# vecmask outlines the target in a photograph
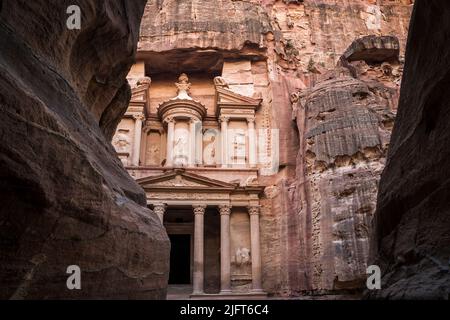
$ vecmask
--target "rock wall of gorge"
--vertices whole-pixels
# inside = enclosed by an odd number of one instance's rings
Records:
[[[145,1],[42,1],[2,0],[0,5],[0,107],[2,115],[0,122],[0,192],[2,203],[0,211],[0,299],[100,298],[164,298],[168,279],[169,240],[158,219],[146,206],[145,194],[124,169],[109,141],[121,116],[125,112],[130,95],[130,90],[125,78],[134,60],[139,31],[139,25],[145,5]],[[82,30],[66,29],[67,7],[78,4],[82,13]],[[67,268],[70,264],[81,267],[81,290],[67,290]]]
[[[313,88],[301,91],[295,112],[300,138],[300,146],[297,162],[297,178],[294,197],[293,211],[298,212],[299,236],[303,241],[303,246],[299,246],[299,262],[303,266],[296,272],[304,272],[306,278],[300,284],[299,291],[325,292],[348,289],[357,289],[365,284],[371,220],[375,209],[378,180],[383,169],[392,126],[394,122],[398,88],[395,83],[399,81],[401,65],[398,61],[399,44],[395,37],[378,37],[372,36],[356,40],[345,53],[336,69],[327,73]],[[349,61],[350,57],[356,57],[355,61]]]
[[[222,74],[234,91],[263,98],[261,117],[256,119],[258,128],[279,130],[280,171],[272,177],[260,176],[260,183],[267,185],[261,213],[261,226],[264,288],[271,294],[290,295],[308,292],[320,293],[360,287],[368,253],[368,225],[375,209],[378,180],[382,170],[396,109],[406,40],[412,7],[411,0],[374,1],[326,0],[283,1],[279,0],[219,1],[195,0],[181,1],[148,1],[145,9],[137,55],[155,63],[147,65],[151,73],[209,72]]]
[[[381,178],[374,224],[374,231],[371,262],[380,265],[382,273],[382,290],[370,292],[369,296],[373,298],[412,299],[448,299],[450,290],[449,258],[450,254],[450,191],[448,166],[450,133],[448,129],[449,117],[450,51],[448,37],[450,30],[450,2],[441,0],[418,0],[415,5],[406,52],[405,68],[396,123],[393,130],[386,168]]]

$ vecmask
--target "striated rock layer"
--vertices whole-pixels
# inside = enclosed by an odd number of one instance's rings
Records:
[[[299,284],[298,291],[327,292],[346,289],[357,289],[365,283],[369,241],[370,224],[375,208],[378,180],[383,168],[392,126],[394,120],[397,94],[396,77],[390,71],[399,67],[398,58],[392,58],[392,54],[383,55],[387,47],[399,48],[396,38],[382,39],[370,36],[371,40],[365,42],[377,42],[381,44],[378,48],[371,48],[373,55],[378,57],[379,63],[368,66],[367,62],[373,62],[367,57],[360,53],[365,51],[365,46],[353,51],[368,60],[349,62],[345,54],[340,61],[342,65],[325,75],[324,79],[311,89],[302,92],[296,112],[300,138],[300,147],[297,163],[297,176],[298,180],[294,196],[293,210],[300,213],[298,219],[299,236],[303,241],[298,258],[299,265],[298,274],[303,274],[304,278]],[[357,39],[350,48],[356,48],[361,41]],[[382,62],[385,58],[392,63]],[[371,76],[366,77],[370,70]]]
[[[0,211],[0,298],[25,299],[54,298],[164,298],[167,283],[169,246],[167,236],[157,217],[147,207],[144,193],[123,168],[108,140],[126,108],[131,93],[125,78],[134,59],[140,21],[146,1],[61,1],[55,2],[3,0],[0,4],[0,107],[2,115],[0,122],[0,192],[2,203]],[[71,30],[66,29],[67,6],[78,3],[82,13],[82,30]],[[66,268],[72,264],[81,267],[81,290],[69,291],[66,286]]]
[[[441,0],[418,0],[415,5],[406,53],[406,61],[398,112],[398,119],[394,128],[386,168],[381,178],[375,222],[371,263],[380,265],[382,272],[382,290],[370,292],[370,298],[410,299],[421,298],[448,299],[450,291],[449,259],[450,255],[450,204],[449,149],[450,133],[448,129],[449,118],[450,52],[448,37],[450,30],[450,2]]]

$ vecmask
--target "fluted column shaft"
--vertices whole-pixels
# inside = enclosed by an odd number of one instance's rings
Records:
[[[193,205],[195,221],[194,240],[194,260],[193,283],[193,294],[203,294],[204,290],[204,217],[206,205]]]
[[[260,243],[259,215],[260,210],[260,206],[249,206],[248,209],[250,217],[251,246],[252,268],[252,291],[257,292],[262,292],[262,281],[261,266]]]
[[[170,118],[166,120],[167,122],[168,129],[167,130],[167,138],[166,159],[166,166],[169,167],[173,166],[173,149],[174,137],[175,123],[175,119],[171,118]]]
[[[142,126],[144,118],[144,116],[142,115],[137,115],[133,117],[135,121],[134,136],[133,152],[132,161],[132,165],[135,166],[139,166],[140,152],[141,147],[142,131]]]
[[[189,134],[190,132],[189,145],[189,164],[190,166],[194,166],[195,165],[196,153],[196,141],[197,143],[196,134],[196,120],[192,119],[190,121],[190,129]]]
[[[230,223],[231,205],[222,205],[219,206],[221,225],[221,246],[220,244],[221,252],[221,289],[221,293],[231,293],[231,264],[230,241]]]
[[[221,120],[221,134],[222,142],[221,140],[222,146],[222,167],[224,168],[228,167],[228,124],[229,118],[225,117],[221,117],[220,122]]]
[[[248,123],[248,127],[249,147],[249,163],[250,167],[255,167],[256,165],[256,147],[255,126],[255,119],[253,118],[249,118],[247,119]]]

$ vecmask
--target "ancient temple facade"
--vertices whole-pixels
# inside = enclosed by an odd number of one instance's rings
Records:
[[[117,129],[113,142],[119,157],[129,172],[146,191],[148,206],[158,215],[168,234],[172,245],[169,285],[191,285],[193,295],[217,294],[224,295],[265,295],[262,285],[262,269],[260,219],[261,200],[265,187],[260,178],[278,173],[277,130],[272,130],[263,124],[261,96],[242,87],[232,87],[221,74],[179,74],[149,75],[145,68],[145,62],[138,62],[130,72],[129,80],[132,85],[132,98],[127,111]]]

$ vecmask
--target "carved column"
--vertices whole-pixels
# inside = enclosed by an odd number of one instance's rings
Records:
[[[193,207],[195,220],[194,241],[194,260],[193,283],[193,294],[203,294],[204,290],[204,217],[206,205],[194,205]]]
[[[189,162],[188,162],[190,166],[194,166],[195,165],[196,153],[196,141],[197,143],[196,134],[196,124],[197,120],[193,119],[190,119],[190,128],[189,135],[190,133],[189,142]]]
[[[230,223],[231,205],[220,205],[219,208],[221,220],[221,241],[220,245],[221,251],[221,260],[220,258],[221,266],[221,293],[231,293],[231,269],[230,264],[231,264],[230,241]]]
[[[143,133],[141,141],[141,149],[140,160],[141,164],[145,166],[147,161],[146,156],[147,158],[147,146],[148,136],[150,132],[150,126],[147,124],[145,124],[143,129]]]
[[[157,214],[161,222],[162,224],[164,220],[164,216],[166,209],[166,204],[162,203],[156,203],[155,202],[153,211]]]
[[[260,210],[260,206],[253,205],[248,207],[248,211],[250,216],[250,222],[251,244],[252,270],[252,291],[257,292],[262,292],[262,281],[261,266],[260,243],[259,215]]]
[[[229,118],[224,116],[223,115],[220,119],[221,125],[221,132],[222,142],[221,140],[222,146],[222,167],[227,169],[228,165],[228,126]]]
[[[256,147],[255,126],[255,119],[256,118],[252,117],[251,118],[247,118],[248,126],[249,147],[249,163],[250,167],[255,167],[256,165]]]
[[[166,120],[168,129],[167,130],[167,138],[166,159],[166,166],[168,167],[172,167],[173,165],[173,151],[174,137],[175,123],[175,119],[173,118],[167,118]]]
[[[133,117],[135,121],[134,136],[133,152],[132,163],[133,166],[139,166],[140,152],[141,146],[142,132],[142,128],[143,120],[145,119],[144,115],[140,114],[142,115],[134,115]]]
[[[200,121],[196,127],[196,140],[197,138],[196,147],[196,158],[195,163],[200,166],[202,165],[203,161],[203,137],[202,122]]]

